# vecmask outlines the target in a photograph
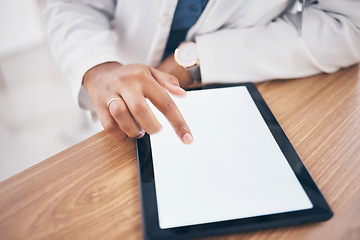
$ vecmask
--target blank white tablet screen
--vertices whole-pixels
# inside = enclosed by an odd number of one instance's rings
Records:
[[[164,116],[150,104],[163,128],[161,132],[151,136],[151,144],[153,160],[156,193],[160,228],[164,229],[169,228],[273,214],[312,208],[312,204],[303,189],[281,151],[251,97],[245,86],[196,91],[190,91],[185,98],[173,98],[192,131],[195,141],[189,145],[183,145]]]

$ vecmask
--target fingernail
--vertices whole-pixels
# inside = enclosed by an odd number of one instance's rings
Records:
[[[141,129],[141,130],[138,136],[136,137],[139,139],[143,137],[144,137],[145,133],[144,129]]]
[[[185,144],[189,144],[193,141],[193,137],[190,135],[192,134],[186,133],[183,137],[182,139]]]

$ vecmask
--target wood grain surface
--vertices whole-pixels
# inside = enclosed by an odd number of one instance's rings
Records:
[[[134,140],[130,139],[119,143],[103,131],[81,142],[0,183],[0,239],[142,239],[141,216],[135,146]],[[334,217],[327,222],[208,238],[206,239],[264,239],[268,240],[309,239],[360,239],[360,87],[359,66],[357,65],[331,74],[324,74],[296,80],[278,80],[256,84],[259,90],[334,212]]]

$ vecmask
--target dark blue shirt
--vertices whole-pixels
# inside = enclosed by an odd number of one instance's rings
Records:
[[[164,59],[174,52],[178,45],[185,40],[186,35],[188,31],[196,22],[200,16],[204,9],[207,4],[208,0],[179,0],[175,11],[173,20],[165,51],[163,56],[163,60]]]

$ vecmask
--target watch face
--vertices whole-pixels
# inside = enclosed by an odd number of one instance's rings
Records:
[[[175,51],[175,58],[179,65],[183,66],[184,67],[190,67],[196,64],[197,64],[198,59],[197,55],[196,44],[193,42],[184,42],[186,43],[182,43]]]

